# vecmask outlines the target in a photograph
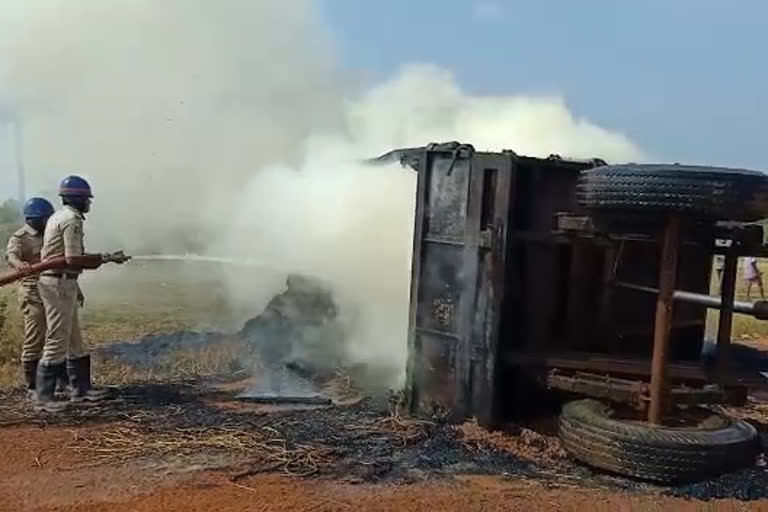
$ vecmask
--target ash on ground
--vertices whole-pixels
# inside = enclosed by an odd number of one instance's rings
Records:
[[[25,404],[21,392],[0,398],[0,406],[5,411],[0,426],[14,423],[69,426],[110,425],[102,434],[103,439],[91,439],[85,434],[69,448],[78,450],[84,464],[141,462],[141,467],[180,471],[186,471],[184,464],[225,471],[234,479],[240,476],[269,471],[312,477],[337,479],[350,484],[384,482],[406,484],[433,478],[450,478],[454,475],[479,474],[534,480],[552,487],[567,486],[635,492],[645,494],[665,494],[706,500],[726,497],[750,500],[768,497],[768,473],[760,466],[705,482],[673,487],[661,487],[598,472],[559,456],[556,440],[541,434],[527,433],[525,439],[505,440],[499,434],[488,434],[489,442],[483,442],[479,432],[467,434],[462,429],[436,419],[403,418],[398,415],[391,396],[370,396],[351,404],[317,408],[287,410],[258,414],[219,407],[214,402],[235,398],[236,392],[211,392],[211,382],[142,385],[121,389],[117,400],[73,409],[55,416],[33,412]],[[196,436],[220,439],[258,433],[268,436],[257,440],[259,446],[267,444],[271,451],[226,444],[197,442]],[[126,432],[135,432],[129,444],[123,441],[117,446],[99,444],[104,440],[113,442],[117,433],[124,437]],[[163,445],[163,439],[173,440],[171,450],[158,454],[156,445]],[[142,443],[147,443],[148,449],[141,451]],[[15,409],[17,416],[8,415]]]
[[[247,388],[236,396],[240,399],[260,400],[267,402],[297,402],[319,400],[327,398],[320,391],[315,383],[310,380],[292,373],[289,367],[285,366],[266,373],[258,384]]]
[[[709,481],[677,487],[659,487],[594,471],[565,457],[555,436],[537,429],[521,427],[505,434],[484,432],[472,423],[461,426],[450,425],[437,418],[404,418],[398,412],[396,397],[375,393],[323,407],[282,409],[258,412],[219,405],[225,402],[236,403],[242,390],[216,386],[234,380],[230,374],[229,379],[202,379],[171,383],[149,383],[119,388],[117,401],[72,409],[56,417],[30,411],[20,391],[0,396],[0,426],[36,423],[42,425],[114,425],[115,433],[107,429],[103,438],[83,439],[74,445],[86,461],[90,455],[107,464],[119,453],[122,464],[141,459],[147,468],[170,463],[198,465],[230,472],[233,477],[267,471],[339,479],[351,483],[387,481],[405,483],[432,478],[449,478],[455,474],[486,474],[536,480],[552,486],[564,485],[663,494],[703,499],[733,497],[748,500],[768,497],[768,474],[762,465]],[[98,350],[98,355],[141,368],[157,368],[162,355],[179,350],[202,348],[235,339],[244,352],[242,360],[252,359],[252,365],[241,368],[259,377],[258,383],[245,388],[246,393],[309,394],[344,388],[357,390],[354,371],[337,369],[345,366],[346,335],[330,290],[313,280],[291,276],[285,292],[274,298],[260,315],[246,322],[240,331],[230,334],[185,332],[111,345]],[[768,430],[768,420],[756,423],[764,437]],[[120,446],[111,446],[119,431]],[[365,368],[357,373],[365,377]]]

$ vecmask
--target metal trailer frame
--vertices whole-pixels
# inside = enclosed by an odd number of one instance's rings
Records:
[[[512,152],[477,152],[472,145],[454,142],[392,151],[369,163],[399,162],[418,171],[408,336],[407,397],[412,412],[447,412],[454,421],[474,415],[483,426],[494,426],[509,410],[530,399],[532,381],[552,388],[632,403],[648,410],[649,420],[657,423],[671,402],[693,403],[746,400],[746,387],[762,385],[760,376],[730,366],[728,354],[733,311],[768,319],[768,303],[734,303],[738,256],[767,254],[760,226],[724,225],[703,228],[678,218],[669,218],[664,231],[640,231],[637,235],[617,234],[593,227],[591,218],[576,204],[576,183],[580,171],[606,164],[601,159],[565,160],[554,154],[547,158],[522,157]],[[718,330],[718,366],[714,370],[699,363],[708,307],[722,310]],[[713,254],[726,254],[721,299],[709,296]],[[726,248],[716,246],[718,238],[731,241]]]

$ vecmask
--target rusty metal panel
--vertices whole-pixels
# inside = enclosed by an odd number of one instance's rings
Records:
[[[461,246],[449,246],[425,241],[422,246],[422,266],[420,280],[421,284],[417,296],[419,306],[417,310],[416,325],[418,329],[443,333],[455,337],[459,337],[459,319],[458,310],[463,290],[463,271],[462,264],[463,254]]]
[[[472,187],[470,191],[470,205],[475,204],[475,208],[470,208],[465,256],[465,262],[476,266],[474,300],[467,312],[466,320],[469,324],[465,337],[467,344],[465,351],[467,359],[469,395],[469,408],[482,426],[493,426],[497,418],[498,373],[502,366],[497,359],[499,351],[501,314],[505,296],[508,228],[512,216],[510,205],[516,174],[516,157],[510,153],[480,153],[475,155],[472,164]],[[480,233],[479,244],[474,233]]]
[[[469,160],[449,151],[432,151],[426,148],[419,162],[412,270],[411,301],[409,323],[409,339],[408,384],[411,409],[418,409],[438,407],[452,411],[457,404],[456,390],[459,386],[454,375],[460,337],[459,309],[464,298],[463,251],[468,196]]]
[[[416,338],[416,349],[412,354],[413,364],[412,386],[415,392],[418,410],[432,412],[446,409],[455,403],[456,384],[454,364],[457,346],[456,340],[447,340],[441,335],[420,331]]]
[[[427,197],[427,207],[425,211],[425,229],[427,237],[463,243],[465,233],[468,196],[469,160],[454,160],[453,154],[449,153],[440,157],[435,153],[431,160],[431,168],[429,172],[429,189]]]
[[[451,151],[432,150],[428,148],[420,159],[412,273],[411,312],[409,330],[410,352],[408,374],[409,397],[412,409],[441,408],[451,411],[456,419],[481,411],[482,416],[493,417],[496,366],[495,359],[504,277],[504,246],[513,154],[470,153],[468,158]]]

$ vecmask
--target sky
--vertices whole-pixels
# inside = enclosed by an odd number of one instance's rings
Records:
[[[357,0],[317,0],[321,15],[334,40],[343,66],[349,73],[373,84],[393,75],[402,65],[413,62],[437,64],[452,71],[462,88],[473,95],[549,94],[563,97],[572,112],[610,130],[626,135],[657,162],[678,162],[753,168],[768,171],[768,145],[763,143],[768,107],[768,68],[766,64],[768,3],[760,0],[647,0],[639,3],[620,0],[505,0],[391,0],[384,2]],[[13,161],[8,140],[0,130],[0,198],[15,192]]]
[[[658,160],[755,168],[768,171],[768,144],[764,143],[768,113],[768,67],[765,63],[768,46],[768,3],[760,0],[646,0],[642,2],[621,0],[391,0],[384,2],[353,0],[320,0],[325,18],[336,38],[345,67],[363,71],[369,80],[382,79],[408,61],[431,62],[452,69],[463,89],[476,94],[555,94],[564,97],[571,111],[605,127],[625,134]]]

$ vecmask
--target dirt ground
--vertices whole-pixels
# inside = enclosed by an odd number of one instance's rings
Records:
[[[348,485],[325,479],[306,479],[277,475],[259,475],[232,482],[222,473],[209,471],[171,472],[153,472],[134,464],[74,469],[74,454],[65,448],[77,436],[87,434],[82,428],[60,427],[13,427],[0,430],[0,449],[3,454],[3,470],[0,474],[0,511],[182,512],[197,511],[237,512],[268,511],[342,511],[347,510],[388,511],[453,510],[469,511],[548,510],[576,511],[667,510],[673,511],[702,510],[768,510],[768,500],[747,503],[735,500],[695,501],[673,498],[594,490],[562,485],[548,486],[530,480],[493,476],[466,476],[402,485]]]
[[[252,511],[344,511],[356,509],[370,511],[492,511],[511,510],[609,511],[768,510],[768,499],[747,502],[733,499],[702,501],[664,496],[657,493],[583,487],[577,483],[547,481],[520,475],[477,475],[427,476],[417,481],[349,484],[343,478],[323,476],[304,478],[275,472],[239,478],[234,481],[226,471],[188,463],[159,467],[137,458],[114,462],[84,461],[75,447],[84,439],[113,431],[122,422],[108,420],[75,422],[61,425],[13,425],[0,428],[0,450],[3,470],[0,474],[0,511],[188,512],[193,511],[239,512]],[[491,442],[518,454],[533,450],[533,457],[549,451],[555,460],[562,456],[542,442],[537,435],[506,439],[497,433],[491,436]],[[478,441],[483,435],[472,423],[459,427],[470,441]]]
[[[449,429],[423,429],[386,414],[345,407],[300,414],[274,407],[236,402],[228,395],[245,386],[221,384],[205,392],[175,382],[183,377],[231,372],[232,353],[243,348],[222,344],[218,352],[203,350],[170,354],[156,351],[157,339],[135,344],[136,354],[112,342],[117,338],[132,340],[148,332],[175,332],[187,325],[172,315],[176,309],[193,311],[191,305],[178,306],[179,297],[200,297],[168,291],[168,310],[153,304],[158,323],[136,321],[136,311],[93,313],[87,320],[91,345],[121,348],[112,367],[100,366],[96,377],[125,390],[148,390],[146,396],[127,397],[123,406],[113,406],[58,421],[24,413],[17,406],[19,391],[0,392],[0,511],[188,512],[341,511],[546,511],[733,511],[768,510],[768,490],[751,500],[702,498],[708,496],[737,496],[739,492],[762,486],[739,474],[690,489],[662,490],[597,474],[568,460],[551,433],[551,425],[527,425],[518,431],[488,434],[471,422],[458,427],[462,442],[451,437]],[[280,440],[303,457],[312,456],[312,450],[300,452],[306,444],[330,445],[340,451],[338,465],[308,477],[290,475],[280,469],[233,479],[233,460],[252,457],[255,444]],[[163,453],[122,456],[119,451],[132,451],[139,438],[166,442],[179,432],[201,437],[190,442],[180,458]],[[743,337],[744,344],[761,351],[768,347],[764,336]],[[764,412],[755,417],[735,412],[761,424],[764,437],[768,434]],[[750,478],[768,481],[768,470],[752,469]],[[264,456],[281,456],[285,447],[269,445]],[[155,373],[162,362],[169,370],[161,386]],[[10,385],[18,385],[17,367],[6,372]],[[217,450],[225,445],[236,452],[217,460]],[[151,363],[148,373],[139,364],[145,359]],[[159,441],[149,449],[163,450]],[[368,464],[372,472],[360,470]]]

